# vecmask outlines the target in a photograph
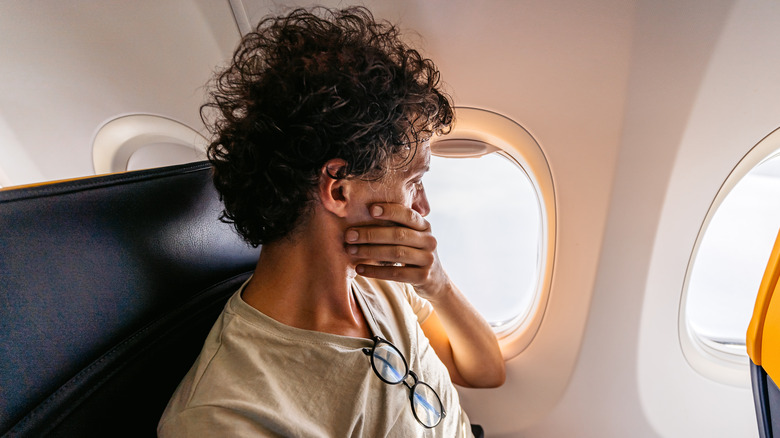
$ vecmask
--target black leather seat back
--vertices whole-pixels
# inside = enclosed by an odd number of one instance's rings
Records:
[[[177,384],[192,363],[224,302],[251,273],[260,251],[245,244],[229,226],[217,220],[222,206],[213,188],[209,163],[197,163],[0,192],[0,434],[11,436],[154,436],[156,423]]]

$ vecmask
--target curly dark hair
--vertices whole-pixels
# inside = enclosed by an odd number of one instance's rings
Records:
[[[358,7],[336,10],[318,7],[310,10],[296,9],[286,15],[266,17],[244,38],[235,52],[230,66],[215,77],[209,101],[201,107],[201,116],[214,136],[207,154],[214,168],[214,183],[225,205],[220,219],[232,224],[243,238],[253,246],[270,243],[289,235],[308,213],[323,166],[329,159],[340,158],[348,163],[345,170],[332,178],[356,177],[379,180],[400,159],[403,167],[413,157],[419,144],[434,135],[448,132],[454,119],[450,97],[441,90],[439,71],[430,59],[425,58],[402,42],[397,28],[386,21],[378,22],[366,8]]]

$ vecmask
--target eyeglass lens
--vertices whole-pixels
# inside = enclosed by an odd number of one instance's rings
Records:
[[[393,384],[398,384],[406,377],[408,370],[404,359],[398,350],[390,344],[384,343],[380,343],[375,347],[373,355],[373,361],[375,369],[379,376],[388,383]]]
[[[436,393],[431,387],[424,383],[419,382],[413,387],[412,398],[412,407],[415,415],[422,424],[430,428],[436,426],[442,418],[442,405]]]

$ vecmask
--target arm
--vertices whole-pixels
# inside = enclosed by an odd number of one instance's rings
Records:
[[[447,367],[454,383],[469,387],[499,387],[505,380],[504,362],[495,335],[489,325],[473,307],[449,278],[441,265],[436,250],[436,241],[431,232],[429,223],[417,212],[398,204],[380,203],[370,207],[371,215],[390,224],[350,228],[345,236],[357,238],[347,241],[347,251],[358,260],[357,272],[364,276],[413,284],[417,293],[431,302],[435,311],[421,326],[440,359]],[[368,264],[372,261],[393,262],[402,266],[392,266]]]
[[[465,298],[455,285],[450,283],[452,288],[445,299],[430,300],[436,310],[422,325],[422,329],[439,357],[449,370],[453,382],[461,386],[483,388],[498,387],[505,382],[505,365],[495,335],[489,325]]]

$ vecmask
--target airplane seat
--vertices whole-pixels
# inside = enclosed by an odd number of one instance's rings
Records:
[[[759,289],[753,315],[748,328],[746,340],[747,351],[751,361],[750,366],[752,385],[760,438],[780,437],[780,390],[777,384],[780,380],[780,292],[777,296],[773,295],[777,288],[780,274],[780,232],[777,237]]]
[[[157,423],[173,391],[198,354],[208,332],[228,297],[250,276],[260,251],[245,244],[230,226],[219,221],[221,202],[211,182],[210,164],[197,163],[0,191],[0,422],[0,435],[7,437],[74,436],[155,436]]]

